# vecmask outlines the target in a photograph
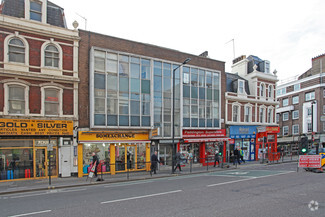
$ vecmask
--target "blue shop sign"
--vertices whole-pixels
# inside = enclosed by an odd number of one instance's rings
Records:
[[[230,126],[229,129],[230,138],[238,139],[255,138],[256,138],[256,127],[258,126]]]

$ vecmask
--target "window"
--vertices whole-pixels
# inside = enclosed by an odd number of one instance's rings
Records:
[[[299,134],[299,125],[293,125],[292,129],[292,133],[295,135]]]
[[[273,90],[274,92],[273,87],[272,85],[269,85],[268,92],[268,96],[269,98],[273,98]]]
[[[44,90],[44,99],[45,115],[59,115],[60,113],[60,103],[59,99],[60,99],[59,95],[60,91],[57,89],[52,88],[48,88]]]
[[[40,21],[41,23],[42,19],[42,3],[37,1],[31,1],[30,4],[30,19],[33,20]]]
[[[292,119],[299,119],[299,110],[296,110],[292,112]]]
[[[269,108],[268,111],[268,118],[267,116],[268,119],[268,123],[272,123],[273,121],[273,108]]]
[[[17,38],[13,38],[9,41],[8,46],[9,62],[12,62],[25,63],[25,46],[23,42],[19,39]]]
[[[251,107],[249,106],[245,106],[245,122],[251,122]]]
[[[279,96],[285,94],[286,94],[286,88],[280,88],[282,89],[278,89],[277,92],[277,96]]]
[[[321,122],[323,123],[323,132],[325,132],[325,122]]]
[[[53,45],[48,45],[45,49],[45,53],[44,57],[45,57],[44,65],[48,67],[54,67],[58,68],[59,66],[59,52],[57,48]]]
[[[25,87],[17,85],[11,85],[8,87],[9,93],[8,102],[9,108],[8,110],[9,114],[25,114],[25,92]]]
[[[260,123],[264,123],[265,121],[265,108],[260,108],[259,118],[260,122]]]
[[[325,98],[325,88],[323,91],[323,98]]]
[[[283,121],[285,121],[289,120],[289,114],[290,113],[286,112],[284,113],[283,114]]]
[[[307,128],[308,132],[312,132],[312,123],[307,123]]]
[[[262,83],[260,85],[260,96],[262,97],[266,96],[264,95],[265,89],[265,85],[266,84]]]
[[[242,80],[238,80],[238,93],[243,94],[244,92],[244,81]]]
[[[310,107],[311,108],[307,108],[307,115],[310,116],[312,115],[312,108]]]
[[[306,93],[305,96],[305,101],[307,101],[315,99],[315,92],[308,92],[310,93]]]
[[[300,84],[295,84],[294,87],[294,91],[296,91],[300,90]]]
[[[279,116],[281,115],[277,114],[276,115],[276,123],[279,123]]]
[[[284,101],[281,103],[283,103],[283,107],[286,106],[290,105],[289,104],[289,102],[288,98],[282,100]]]
[[[283,136],[287,136],[289,133],[289,127],[287,126],[283,126]]]
[[[292,104],[298,104],[299,102],[299,96],[296,96],[292,97]]]
[[[239,120],[239,106],[237,105],[233,105],[233,120],[231,121],[236,122],[240,121]]]

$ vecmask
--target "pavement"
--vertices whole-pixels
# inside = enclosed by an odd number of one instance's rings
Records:
[[[151,179],[175,176],[185,175],[199,173],[203,173],[221,171],[244,168],[247,167],[261,166],[261,163],[258,161],[251,161],[244,164],[238,165],[234,165],[231,163],[224,163],[223,168],[216,166],[218,167],[209,166],[195,165],[190,167],[189,163],[182,167],[182,172],[177,171],[172,175],[170,166],[161,166],[157,172],[157,174],[152,174],[152,177],[149,172],[145,171],[139,171],[118,173],[114,175],[106,174],[99,174],[98,176],[104,180],[100,181],[96,181],[96,178],[91,179],[86,177],[78,178],[79,177],[55,178],[51,178],[51,184],[48,178],[39,179],[23,180],[16,180],[4,182],[0,182],[0,195],[4,195],[9,194],[25,192],[65,188],[78,187],[90,185],[97,185],[111,183],[134,181]],[[283,163],[296,161],[297,160],[290,161],[290,159],[286,159]],[[276,162],[272,162],[263,164],[266,166],[269,164],[277,163]],[[280,160],[278,163],[282,163]]]

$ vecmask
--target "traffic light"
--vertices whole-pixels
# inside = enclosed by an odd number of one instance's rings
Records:
[[[219,145],[219,155],[222,156],[223,152],[223,145]]]
[[[308,137],[302,137],[301,140],[301,152],[302,154],[306,154],[308,150]]]

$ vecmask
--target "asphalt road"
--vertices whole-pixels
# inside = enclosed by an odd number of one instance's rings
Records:
[[[277,165],[242,167],[235,170],[231,170],[200,174],[196,174],[129,182],[44,191],[39,191],[5,195],[0,197],[0,216],[104,216],[122,217],[131,216],[155,216],[184,216],[188,217],[197,216],[203,217],[216,216],[239,216],[243,217],[260,216],[295,216],[299,217],[312,216],[325,216],[325,173],[319,174],[296,170],[296,164],[286,164]]]

